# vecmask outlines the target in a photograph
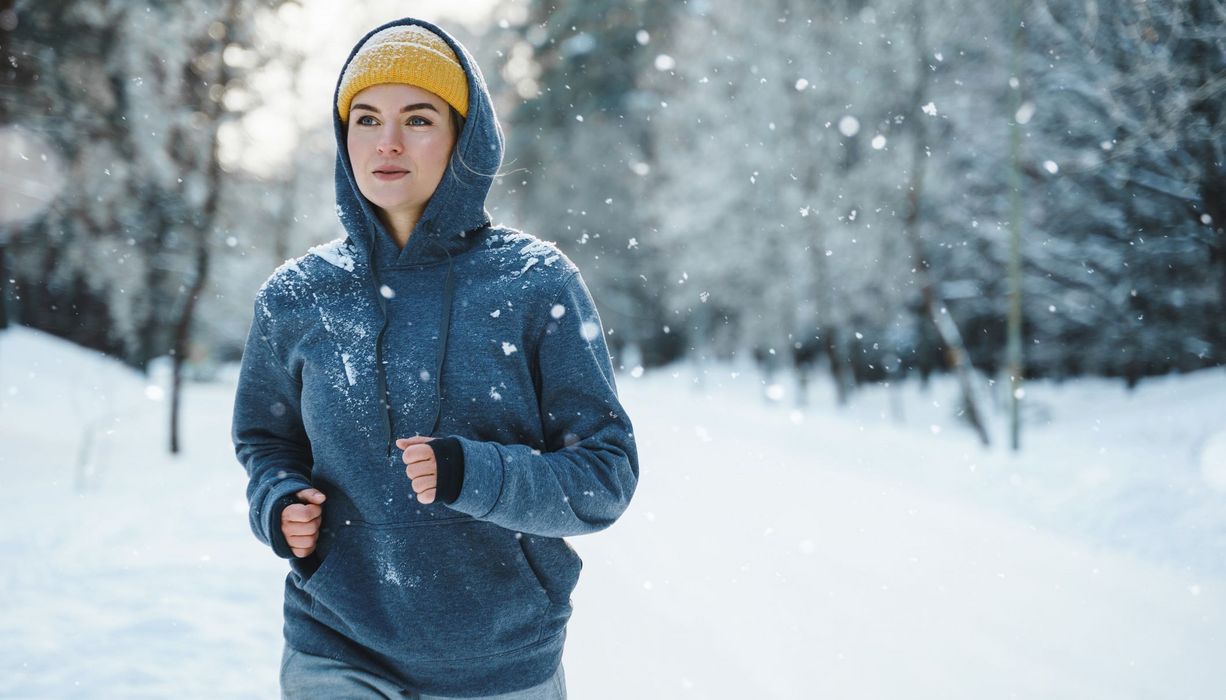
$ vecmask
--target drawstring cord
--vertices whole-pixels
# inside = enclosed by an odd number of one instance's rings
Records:
[[[448,343],[450,319],[453,297],[453,263],[450,251],[433,237],[428,240],[437,245],[445,252],[448,258],[448,270],[444,286],[443,299],[439,329],[439,345],[435,373],[435,391],[438,401],[435,411],[435,415],[429,435],[436,435],[441,421],[441,408],[443,400],[443,391],[442,382],[443,366]]]
[[[448,268],[444,286],[439,327],[439,342],[434,372],[435,394],[437,398],[434,415],[428,435],[433,436],[437,434],[441,421],[441,410],[443,399],[443,388],[442,377],[449,336],[450,319],[454,295],[454,264],[449,249],[431,236],[428,240],[443,250],[448,260]],[[374,258],[374,245],[378,244],[372,241],[368,262],[375,288],[375,294],[383,316],[383,324],[375,340],[377,386],[380,393],[387,436],[387,457],[391,456],[394,439],[391,416],[391,406],[387,393],[387,385],[382,353],[382,341],[387,322],[387,313],[386,302],[381,289],[381,284]],[[372,237],[378,235],[372,224]]]

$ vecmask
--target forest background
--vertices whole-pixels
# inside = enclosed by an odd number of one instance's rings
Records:
[[[862,385],[959,370],[969,422],[978,424],[974,395],[999,389],[1018,397],[1022,378],[1120,377],[1131,387],[1144,377],[1218,366],[1226,357],[1226,4],[1219,0],[1040,0],[999,4],[952,0],[598,2],[516,1],[468,4],[451,23],[485,68],[508,134],[508,156],[489,200],[494,219],[555,242],[580,265],[599,305],[614,358],[620,370],[751,357],[765,374],[829,372],[842,403]],[[366,28],[407,10],[403,3],[372,3],[360,11],[295,0],[136,3],[2,0],[3,97],[0,101],[0,281],[0,323],[38,328],[145,369],[158,357],[172,358],[177,376],[204,378],[239,356],[255,289],[276,265],[342,233],[332,209],[331,88],[347,49]]]

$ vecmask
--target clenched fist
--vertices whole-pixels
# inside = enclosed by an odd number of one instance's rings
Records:
[[[281,516],[281,528],[292,553],[299,558],[305,557],[312,553],[316,546],[322,518],[322,504],[326,499],[325,494],[313,488],[299,490],[295,495],[302,502],[284,507]]]
[[[437,491],[437,465],[434,450],[426,444],[434,438],[419,435],[409,438],[396,439],[395,445],[404,450],[402,458],[406,466],[406,475],[410,478],[412,487],[421,503],[426,504],[432,503],[435,499]]]

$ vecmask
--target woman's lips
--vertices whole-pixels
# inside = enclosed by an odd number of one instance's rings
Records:
[[[390,181],[399,179],[407,175],[409,171],[401,170],[377,170],[372,173],[376,178],[382,181]]]

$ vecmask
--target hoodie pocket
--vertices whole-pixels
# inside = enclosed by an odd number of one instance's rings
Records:
[[[301,588],[309,594],[314,595],[316,590],[325,582],[330,573],[339,567],[341,557],[344,553],[342,549],[334,544],[328,554],[317,565],[312,572],[304,572]],[[320,552],[317,547],[316,553]]]
[[[365,646],[399,661],[455,660],[493,655],[530,645],[539,641],[550,600],[528,563],[514,533],[487,522],[467,520],[460,522],[373,525],[354,521],[340,532],[328,557],[306,584],[315,618]]]
[[[518,539],[527,563],[539,583],[555,604],[569,605],[570,596],[577,584],[583,560],[564,539],[535,536],[524,534]]]

